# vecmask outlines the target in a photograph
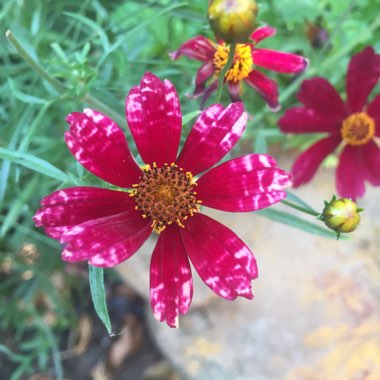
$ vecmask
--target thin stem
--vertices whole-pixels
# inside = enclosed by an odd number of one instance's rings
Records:
[[[62,93],[71,89],[68,86],[58,80],[45,70],[42,65],[33,58],[27,51],[17,38],[13,34],[11,30],[7,30],[6,35],[8,41],[12,44],[19,54],[39,75],[50,83],[55,89],[61,93]],[[81,100],[86,103],[90,106],[106,114],[114,120],[120,126],[125,126],[125,119],[118,113],[114,111],[107,105],[100,100],[88,93],[86,93]]]
[[[67,86],[62,83],[58,80],[52,76],[34,59],[32,57],[13,34],[10,30],[6,30],[6,37],[8,40],[15,48],[19,54],[37,73],[55,87],[58,91],[62,92],[68,89]]]
[[[320,213],[311,210],[295,204],[286,200],[283,200],[280,202],[287,206],[302,212],[316,217],[320,215]]]
[[[216,101],[216,103],[219,103],[221,99],[222,91],[223,84],[225,76],[227,72],[230,68],[232,66],[235,54],[237,43],[233,43],[230,45],[228,58],[226,63],[222,69],[219,75],[218,86]]]

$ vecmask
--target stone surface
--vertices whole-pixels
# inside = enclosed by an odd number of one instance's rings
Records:
[[[380,378],[380,286],[379,282],[380,242],[380,212],[379,189],[369,188],[364,199],[358,204],[365,209],[360,226],[349,240],[331,240],[315,236],[269,220],[254,213],[244,214],[230,214],[209,210],[208,214],[230,227],[250,246],[256,257],[259,267],[259,278],[253,282],[254,300],[239,299],[231,302],[218,298],[198,279],[195,284],[194,300],[189,313],[180,317],[180,329],[173,330],[151,318],[149,323],[158,345],[185,378],[200,380],[324,380],[328,379],[341,380],[353,379],[362,380],[374,380]],[[126,279],[146,296],[148,295],[149,263],[152,241],[133,258],[123,265],[121,270]],[[334,192],[332,170],[320,173],[311,185],[300,188],[296,193],[316,209],[320,211],[323,207],[323,200],[329,200]],[[289,163],[285,162],[282,166],[289,168]],[[285,209],[284,205],[278,205],[278,209]],[[314,219],[305,215],[306,220]]]

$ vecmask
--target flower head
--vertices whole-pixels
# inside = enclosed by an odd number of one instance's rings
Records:
[[[331,229],[337,232],[339,238],[340,233],[348,233],[352,232],[356,229],[360,222],[361,218],[359,212],[364,210],[358,208],[356,204],[351,199],[345,198],[338,199],[334,196],[330,202],[325,202],[325,206],[321,215],[321,220],[323,220],[326,226]]]
[[[213,168],[231,149],[239,139],[246,125],[247,116],[241,103],[234,103],[225,108],[217,103],[204,110],[195,123],[179,155],[177,155],[180,141],[182,118],[178,96],[173,86],[168,80],[162,81],[151,73],[146,73],[138,86],[132,88],[126,100],[126,115],[130,131],[145,165],[139,166],[132,156],[123,132],[111,119],[97,111],[85,109],[83,113],[73,112],[67,118],[70,128],[66,135],[66,142],[71,152],[82,165],[95,175],[121,189],[117,190],[93,187],[74,187],[56,191],[42,199],[40,208],[34,218],[36,225],[44,227],[47,234],[64,244],[62,259],[72,262],[86,260],[93,266],[112,267],[131,257],[154,231],[158,239],[151,258],[150,277],[150,295],[154,316],[173,327],[178,325],[178,313],[184,314],[189,308],[192,297],[192,277],[189,259],[205,283],[219,296],[230,300],[240,296],[252,299],[251,280],[257,277],[256,261],[248,247],[228,228],[200,212],[201,205],[227,211],[253,211],[272,205],[287,196],[284,189],[291,184],[291,175],[276,167],[276,162],[268,155],[252,154],[229,160]]]
[[[304,106],[289,108],[278,122],[282,131],[292,133],[327,133],[328,136],[318,141],[298,157],[293,165],[292,170],[294,177],[294,186],[299,186],[310,181],[325,158],[339,147],[341,147],[336,175],[337,190],[340,195],[347,198],[355,199],[364,195],[365,191],[365,180],[375,185],[380,185],[380,150],[376,139],[380,137],[380,95],[375,96],[372,101],[368,101],[368,96],[380,78],[380,55],[376,54],[372,47],[367,47],[351,58],[346,77],[346,85],[347,99],[345,103],[331,84],[323,78],[319,77],[304,81],[298,94],[298,99]]]
[[[306,69],[308,62],[303,56],[256,47],[263,39],[273,36],[277,30],[269,26],[264,26],[255,30],[251,35],[252,42],[243,43],[237,44],[233,65],[226,73],[225,78],[232,101],[236,101],[240,99],[242,88],[241,82],[244,81],[253,88],[261,95],[272,110],[279,110],[277,83],[262,73],[256,68],[260,67],[282,73],[295,74],[299,73]],[[202,104],[204,104],[209,96],[217,89],[218,75],[227,62],[229,50],[229,46],[222,41],[216,43],[202,36],[198,36],[189,40],[179,47],[179,49],[169,55],[174,59],[178,59],[181,55],[203,62],[203,64],[198,70],[195,81],[196,86],[194,92],[195,97],[203,95]],[[205,85],[209,80],[209,86]]]
[[[247,41],[255,26],[258,9],[256,2],[253,0],[211,0],[208,7],[208,18],[212,29],[217,39],[221,39],[229,43],[236,42],[242,43]]]

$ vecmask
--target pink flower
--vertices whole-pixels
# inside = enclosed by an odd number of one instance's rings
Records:
[[[274,36],[277,30],[269,26],[265,26],[257,29],[251,34],[252,43],[237,44],[233,66],[228,70],[225,77],[232,101],[240,100],[241,89],[241,81],[243,80],[256,90],[265,100],[269,107],[274,111],[279,109],[277,83],[255,68],[260,67],[282,73],[295,74],[302,72],[308,65],[308,60],[303,57],[298,55],[265,49],[256,47],[256,45],[266,38]],[[172,59],[178,59],[181,55],[203,62],[196,75],[196,86],[194,92],[194,96],[198,96],[203,95],[202,105],[217,88],[218,75],[226,63],[229,51],[229,47],[221,41],[216,44],[205,37],[201,36],[197,36],[189,40],[180,46],[178,50],[170,54]],[[211,77],[211,83],[206,89],[206,83]]]
[[[371,46],[367,48],[353,56],[349,64],[346,80],[347,101],[343,102],[339,94],[329,82],[323,78],[318,77],[304,81],[298,94],[298,99],[305,106],[289,108],[278,122],[282,131],[290,133],[327,133],[328,136],[320,140],[300,155],[293,164],[294,186],[297,187],[310,181],[325,158],[341,145],[341,149],[336,175],[337,192],[344,197],[355,199],[364,195],[365,191],[365,180],[375,185],[380,185],[380,150],[375,138],[380,136],[380,95],[376,96],[372,101],[368,103],[368,96],[378,81],[380,74],[380,55],[376,54]]]
[[[178,313],[184,314],[188,310],[192,297],[192,277],[189,259],[205,283],[219,296],[231,300],[241,296],[252,299],[251,280],[257,277],[256,261],[248,247],[229,229],[215,220],[199,212],[202,205],[222,210],[239,212],[257,210],[276,203],[286,196],[284,189],[291,185],[290,175],[276,167],[276,162],[267,155],[249,154],[212,167],[229,152],[241,136],[246,124],[247,116],[241,103],[234,103],[225,108],[217,103],[203,111],[193,127],[179,155],[177,153],[180,141],[182,118],[179,100],[172,84],[167,80],[162,82],[151,73],[146,73],[138,86],[132,88],[126,100],[126,114],[129,127],[141,157],[146,164],[140,169],[130,152],[124,134],[114,121],[94,110],[85,109],[83,113],[74,112],[66,117],[71,129],[65,135],[68,147],[77,160],[92,173],[111,184],[128,190],[115,190],[92,187],[74,187],[56,191],[43,199],[34,219],[37,226],[43,226],[47,234],[64,244],[62,259],[71,262],[86,260],[92,265],[100,267],[112,267],[131,257],[155,230],[158,240],[152,255],[150,273],[150,295],[154,316],[161,321],[166,320],[169,326],[178,326]],[[199,178],[194,177],[204,172]]]

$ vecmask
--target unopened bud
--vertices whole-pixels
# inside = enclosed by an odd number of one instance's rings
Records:
[[[208,19],[216,38],[221,39],[228,43],[242,43],[246,42],[253,31],[254,30],[258,11],[258,7],[255,1],[251,0],[211,0],[208,9]]]
[[[354,231],[357,227],[361,219],[359,212],[363,211],[363,209],[359,209],[356,204],[351,199],[345,198],[338,199],[334,196],[330,202],[325,202],[325,206],[322,213],[320,218],[325,224],[329,228],[335,231],[339,237],[340,233],[348,233]]]

